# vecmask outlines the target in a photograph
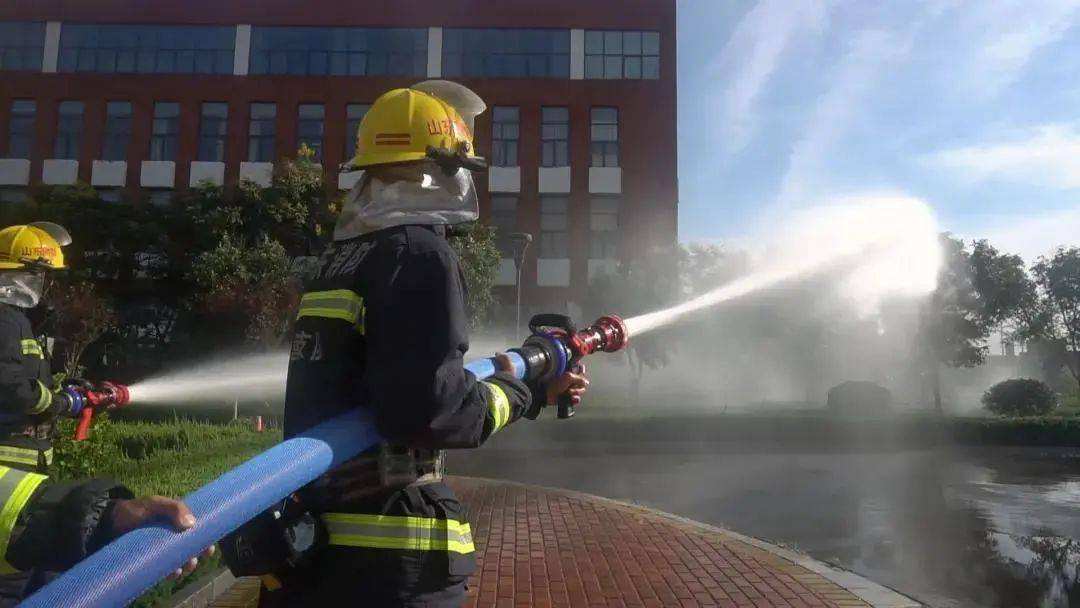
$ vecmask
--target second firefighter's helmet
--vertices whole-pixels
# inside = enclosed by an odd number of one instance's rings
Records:
[[[51,222],[35,222],[30,224],[10,226],[0,231],[0,270],[58,270],[66,268],[62,248],[72,242],[70,234],[63,227]]]
[[[486,161],[475,153],[473,138],[474,118],[486,109],[484,102],[474,92],[460,84],[439,80],[421,82],[408,88],[390,90],[378,98],[363,118],[357,132],[356,154],[349,165],[353,170],[376,166],[430,160],[435,162],[450,174],[460,168],[477,171],[486,169]]]

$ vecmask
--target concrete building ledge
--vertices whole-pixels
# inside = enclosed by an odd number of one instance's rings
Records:
[[[224,184],[225,169],[225,162],[207,161],[192,161],[190,167],[189,186],[193,187],[198,185],[203,182],[208,182],[216,186],[220,186]]]
[[[620,167],[590,167],[589,174],[589,192],[596,194],[622,194],[622,182],[621,184],[622,171]]]
[[[566,287],[570,285],[570,280],[571,260],[568,258],[537,258],[537,285],[545,287]]]
[[[273,163],[265,162],[251,162],[243,161],[240,166],[239,178],[241,181],[246,180],[250,181],[261,187],[268,187],[272,184],[273,167]]]
[[[4,158],[0,160],[0,185],[5,186],[24,186],[29,184],[30,170],[30,160],[26,159],[20,159]]]
[[[91,185],[95,187],[123,187],[126,183],[127,161],[122,161],[94,160],[92,164],[92,170]]]
[[[488,169],[488,188],[490,193],[518,193],[521,189],[521,167],[497,167],[493,166]]]
[[[74,159],[45,159],[43,162],[42,177],[42,183],[50,185],[72,185],[76,183],[78,176],[78,171],[79,161]]]
[[[539,192],[544,193],[569,193],[571,188],[571,167],[539,167]]]
[[[141,163],[140,186],[147,188],[159,188],[172,189],[175,185],[175,161],[150,161],[148,160]]]

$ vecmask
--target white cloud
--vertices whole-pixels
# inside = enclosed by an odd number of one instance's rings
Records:
[[[1034,262],[1039,256],[1050,254],[1057,246],[1080,246],[1080,205],[1074,208],[1031,214],[1023,214],[994,216],[983,221],[979,228],[964,235],[966,239],[985,238],[1001,251],[1019,254],[1028,263]]]
[[[938,152],[926,158],[929,162],[957,172],[962,177],[974,182],[989,180],[1009,181],[1023,184],[1068,190],[1080,188],[1080,125],[1050,124],[1031,129],[1005,141],[990,142]]]
[[[1060,40],[1075,22],[1080,0],[972,0],[958,8],[959,27],[955,34],[958,40],[964,41],[969,53],[964,69],[958,73],[963,79],[964,90],[973,95],[994,95],[1016,80],[1027,66],[1037,51]]]
[[[778,67],[781,56],[795,37],[805,32],[820,30],[826,16],[824,1],[819,0],[762,0],[741,20],[719,56],[721,79],[729,83],[724,94],[725,125],[728,130],[727,144],[731,150],[741,149],[751,137],[756,125],[755,105],[759,95]]]

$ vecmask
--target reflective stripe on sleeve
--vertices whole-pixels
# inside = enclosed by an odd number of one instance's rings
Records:
[[[21,351],[24,356],[31,356],[43,359],[44,355],[41,347],[37,340],[31,339],[24,339],[20,341]]]
[[[37,382],[40,389],[40,393],[39,400],[29,412],[31,414],[38,414],[47,410],[51,403],[52,402],[53,394],[39,379]]]
[[[301,301],[297,318],[308,317],[316,317],[338,319],[346,321],[356,328],[360,333],[364,333],[364,318],[365,310],[363,298],[351,290],[342,289],[338,290],[310,292],[303,295]]]
[[[492,418],[494,423],[492,433],[493,434],[505,426],[509,420],[511,411],[509,400],[502,388],[496,384],[488,382],[480,382],[488,392],[488,399],[489,413]]]
[[[444,551],[462,554],[475,552],[469,523],[452,520],[405,516],[394,516],[336,513],[325,513],[323,518],[329,533],[329,544],[341,546],[430,551]]]
[[[18,516],[24,508],[35,490],[47,477],[43,475],[21,471],[0,466],[0,499],[3,505],[0,509],[0,574],[12,574],[19,571],[4,559]]]

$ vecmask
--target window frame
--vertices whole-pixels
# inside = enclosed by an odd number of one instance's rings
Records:
[[[490,78],[538,78],[569,79],[571,58],[570,30],[562,28],[443,28],[442,64],[443,68],[442,76],[449,78],[475,77]]]
[[[61,73],[158,74],[199,74],[232,75],[234,70],[236,26],[85,23],[65,23],[61,31],[57,71]]]
[[[181,109],[181,103],[173,101],[155,101],[153,111],[151,130],[149,160],[160,162],[176,162],[178,153],[179,128]],[[176,110],[175,115],[169,116],[159,114],[159,109],[163,109],[168,106],[174,106]]]
[[[252,32],[251,51],[249,55],[249,73],[253,75],[332,76],[400,76],[421,77],[426,75],[427,63],[427,28],[331,27],[299,26],[254,26]]]
[[[491,160],[490,165],[501,167],[520,167],[520,106],[493,106],[492,113]],[[513,120],[499,120],[500,110],[505,112],[513,110]],[[507,135],[512,124],[513,130],[513,137]]]
[[[568,106],[541,106],[541,149],[540,166],[545,168],[564,167],[570,166],[570,115]],[[548,118],[549,114],[557,109],[565,112],[565,121],[561,122]],[[559,126],[564,128],[560,137]],[[565,161],[560,164],[560,157]]]
[[[200,104],[199,139],[196,160],[203,162],[224,162],[227,154],[229,102],[215,101],[205,101]],[[219,116],[208,115],[207,110],[219,108],[224,107],[224,114]]]
[[[247,162],[274,162],[276,158],[276,144],[277,132],[276,125],[278,104],[274,102],[250,102],[248,109],[248,117],[247,146],[246,158]],[[270,108],[273,113],[269,116],[255,116],[256,107],[262,108]],[[260,133],[254,134],[256,124],[261,127],[268,124],[270,133],[264,133],[262,128],[259,129]],[[268,144],[269,154],[263,159],[264,146]],[[258,155],[252,154],[253,149],[259,151]]]
[[[297,108],[296,147],[298,151],[304,144],[314,151],[313,161],[322,162],[325,142],[326,114],[325,104],[320,102],[313,103],[299,103]],[[316,117],[304,117],[304,108],[318,108],[320,116]],[[312,137],[305,133],[305,127],[309,129],[317,124],[318,137],[317,141]]]
[[[595,106],[590,109],[590,167],[620,167],[619,108],[612,106]],[[614,112],[614,122],[606,121],[602,118],[598,118],[598,113],[609,111]],[[611,139],[598,136],[598,131],[603,132],[607,128],[613,128],[615,138]]]
[[[584,78],[591,80],[657,80],[661,77],[660,54],[661,41],[659,31],[651,30],[586,30],[584,49]]]
[[[371,103],[356,103],[346,103],[346,125],[344,158],[347,162],[355,157],[356,153],[357,136],[360,125],[364,117],[371,107]],[[353,110],[359,108],[364,108],[359,113],[359,117],[352,114]]]
[[[107,161],[122,161],[127,159],[128,151],[132,137],[133,119],[134,111],[132,102],[123,100],[112,100],[106,102],[106,118],[101,145],[101,159]],[[118,106],[126,106],[126,113],[113,114],[112,109]]]
[[[46,23],[37,21],[12,21],[8,22],[0,22],[0,72],[18,71],[40,72],[43,65]],[[18,58],[13,68],[10,60]]]
[[[85,102],[78,100],[62,100],[57,104],[56,115],[57,119],[52,156],[53,159],[78,160],[80,156],[80,150],[85,124]],[[65,114],[64,107],[71,108],[78,107],[78,112],[69,112]]]
[[[555,195],[541,194],[540,199],[540,226],[537,256],[541,259],[570,259],[570,226],[569,222],[570,202],[569,194]],[[562,202],[562,211],[546,209],[550,204]],[[551,221],[561,219],[561,227],[551,228]]]
[[[622,195],[591,195],[589,201],[589,259],[596,260],[618,260],[621,229],[620,219],[622,214]],[[597,227],[597,219],[604,218],[609,218],[614,215],[614,228]],[[614,203],[614,210],[596,210],[597,203]]]
[[[495,243],[500,252],[503,259],[514,259],[514,252],[512,234],[517,232],[518,218],[520,207],[520,196],[512,193],[492,193],[491,198],[491,209],[489,225],[495,230]],[[509,209],[504,208],[500,203],[510,203]]]
[[[36,136],[37,102],[33,99],[12,99],[9,108],[9,114],[6,158],[30,159],[34,151]],[[28,104],[30,108],[29,113],[16,111],[17,104]],[[20,152],[21,142],[25,142],[25,152]],[[16,119],[18,115],[18,123]]]

